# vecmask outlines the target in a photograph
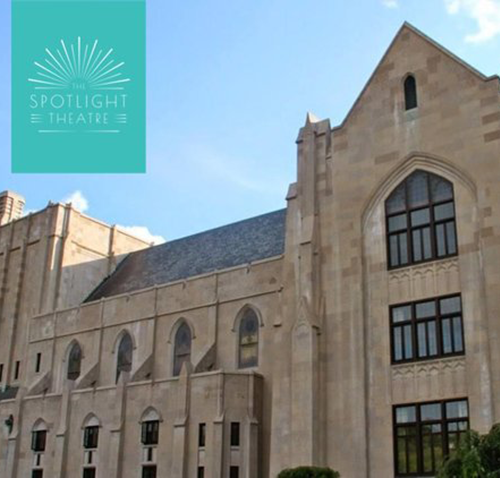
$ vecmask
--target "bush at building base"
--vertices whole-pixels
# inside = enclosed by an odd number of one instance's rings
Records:
[[[481,436],[477,432],[471,431],[464,436],[456,450],[444,461],[443,465],[437,474],[437,478],[500,478],[500,424],[496,424],[488,434]]]
[[[314,467],[308,466],[304,466],[291,469],[286,469],[281,472],[278,476],[278,478],[340,478],[340,474],[337,472],[329,468]]]

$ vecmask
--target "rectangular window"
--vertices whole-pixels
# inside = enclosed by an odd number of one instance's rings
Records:
[[[206,424],[204,423],[200,423],[199,426],[198,445],[200,448],[205,447],[206,441]]]
[[[238,422],[231,422],[230,437],[230,445],[233,447],[239,447],[240,445],[240,423]]]
[[[142,444],[147,445],[158,445],[159,429],[159,423],[158,419],[153,421],[146,421],[142,423],[142,433],[141,440]]]
[[[230,478],[239,478],[239,467],[237,466],[231,466],[230,469]]]
[[[468,409],[468,403],[466,399],[441,402],[436,402],[399,406],[394,407],[394,425],[395,467],[397,476],[420,475],[433,475],[440,465],[443,458],[456,448],[460,440],[469,428]]]
[[[96,468],[92,468],[94,467],[90,468],[84,468],[83,473],[83,478],[96,478]]]
[[[157,474],[157,469],[156,465],[148,465],[142,467],[142,478],[156,478]]]
[[[199,466],[198,469],[197,478],[204,478],[205,474],[204,472],[204,468],[203,466]]]
[[[44,452],[46,447],[46,443],[47,431],[45,430],[40,430],[38,431],[33,431],[32,434],[32,445],[31,447],[34,452]]]
[[[465,352],[463,333],[461,298],[459,294],[455,296],[438,298],[390,307],[391,326],[392,363],[422,360],[453,355],[459,355]]]
[[[41,364],[42,354],[41,353],[37,353],[36,359],[36,363],[35,372],[38,373],[39,373],[41,368]]]
[[[39,469],[35,469],[37,470],[32,470],[31,478],[43,478],[43,470]]]
[[[97,426],[87,426],[84,430],[84,440],[83,445],[85,449],[96,449],[98,446],[99,427]]]
[[[0,382],[4,381],[3,380],[3,372],[4,364],[0,364]]]
[[[19,379],[20,369],[20,361],[16,361],[15,363],[15,367],[14,380],[18,380]]]

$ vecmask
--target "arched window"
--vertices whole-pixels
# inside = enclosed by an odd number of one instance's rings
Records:
[[[67,380],[76,380],[80,375],[81,371],[81,367],[82,353],[80,345],[78,343],[74,343],[72,346],[68,355],[67,374]]]
[[[184,362],[189,362],[191,358],[191,347],[192,337],[191,330],[187,323],[183,322],[179,327],[177,331],[175,336],[174,353],[174,362],[173,375],[177,377],[180,373]]]
[[[143,416],[141,420],[141,444],[148,446],[153,446],[158,445],[159,435],[159,428],[160,418],[157,412],[153,409],[149,409]]]
[[[258,338],[259,320],[255,311],[250,308],[246,308],[240,320],[239,331],[239,353],[238,364],[239,368],[246,368],[258,366]]]
[[[32,430],[32,439],[31,448],[34,452],[39,453],[43,453],[46,448],[47,430],[47,426],[43,420],[38,420],[34,426]]]
[[[385,202],[387,226],[387,242],[389,267],[393,268],[445,257],[457,254],[457,249],[453,187],[449,181],[430,173],[422,171],[415,171],[402,182],[391,194]]]
[[[83,441],[83,445],[84,449],[89,450],[98,448],[98,444],[100,423],[96,416],[92,415],[86,419],[84,427]]]
[[[118,349],[117,361],[116,376],[117,383],[121,373],[122,372],[130,372],[132,368],[133,348],[133,343],[130,335],[127,333],[123,335],[120,341]]]
[[[416,81],[414,75],[410,75],[405,79],[404,84],[405,106],[406,111],[417,107],[417,94]]]

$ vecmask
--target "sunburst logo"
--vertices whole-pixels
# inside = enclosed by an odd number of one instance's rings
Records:
[[[100,48],[98,39],[91,43],[84,43],[79,36],[76,42],[70,44],[60,39],[60,47],[50,49],[45,47],[46,57],[41,61],[35,61],[36,75],[27,79],[33,88],[29,102],[30,112],[29,121],[40,134],[73,133],[101,133],[118,134],[128,123],[128,93],[125,86],[132,80],[124,74],[125,62],[115,60],[113,48],[106,49]]]
[[[107,50],[99,48],[99,40],[83,45],[81,37],[78,37],[76,44],[66,45],[65,40],[60,40],[60,47],[52,50],[45,48],[46,58],[41,62],[35,61],[33,65],[37,66],[36,76],[27,80],[34,84],[35,90],[75,90],[116,91],[124,90],[126,85],[132,80],[124,76],[122,69],[126,62],[119,62],[113,58],[114,51],[112,47]]]

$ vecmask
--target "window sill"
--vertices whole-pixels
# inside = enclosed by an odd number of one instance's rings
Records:
[[[423,365],[427,365],[440,364],[448,362],[453,362],[459,359],[465,359],[465,353],[458,353],[456,354],[449,355],[438,357],[434,357],[427,359],[419,359],[411,360],[403,362],[394,362],[390,364],[392,369],[402,368],[414,365],[416,366]]]
[[[410,264],[399,266],[388,266],[388,272],[390,273],[397,272],[401,272],[409,270],[427,266],[431,264],[437,264],[444,263],[448,261],[458,261],[458,253],[455,254],[449,255],[442,257],[438,258],[434,258]]]

